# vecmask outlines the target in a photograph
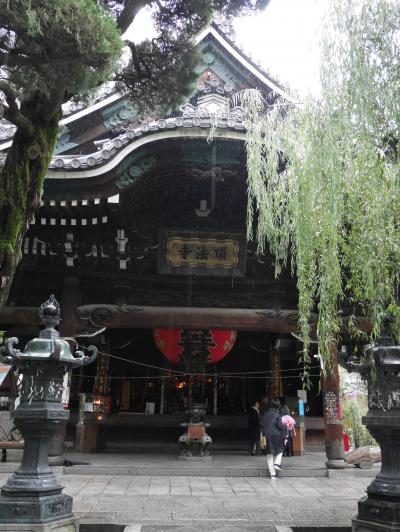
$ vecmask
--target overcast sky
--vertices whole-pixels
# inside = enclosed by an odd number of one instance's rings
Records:
[[[235,21],[236,41],[242,45],[245,51],[250,53],[271,75],[275,75],[278,80],[303,94],[309,92],[318,93],[319,89],[318,73],[319,69],[319,62],[318,43],[321,37],[321,25],[330,0],[271,0],[269,6],[260,14]],[[134,24],[129,33],[136,42],[144,39],[151,31],[150,13],[143,10],[135,20]]]
[[[271,74],[276,76],[280,81],[299,91],[303,94],[309,92],[318,93],[319,87],[319,44],[322,34],[322,23],[329,4],[329,0],[271,0],[270,4],[262,13],[255,16],[238,19],[235,24],[236,34],[236,40],[242,44],[244,50],[249,51]]]

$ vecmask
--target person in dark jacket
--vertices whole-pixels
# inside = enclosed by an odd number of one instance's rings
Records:
[[[261,454],[260,441],[260,423],[259,402],[255,401],[249,411],[248,421],[249,443],[249,454],[253,456]]]
[[[267,440],[267,463],[271,479],[276,479],[276,471],[282,470],[281,466],[281,462],[284,448],[282,435],[284,428],[279,411],[280,405],[279,400],[271,400],[270,408],[263,413],[261,420],[261,429]]]
[[[287,406],[285,397],[280,397],[279,400],[280,405],[279,410],[279,412],[281,416],[282,417],[286,415],[291,415],[291,413],[289,407]]]

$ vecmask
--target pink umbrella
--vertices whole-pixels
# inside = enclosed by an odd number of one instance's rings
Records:
[[[289,430],[293,430],[296,423],[295,419],[289,415],[284,415],[282,418],[282,423],[286,425]]]

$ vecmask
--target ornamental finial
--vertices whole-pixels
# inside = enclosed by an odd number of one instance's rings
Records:
[[[43,324],[47,329],[51,329],[55,327],[59,324],[61,320],[60,313],[60,306],[55,297],[53,293],[46,302],[42,304],[39,309],[39,316]]]

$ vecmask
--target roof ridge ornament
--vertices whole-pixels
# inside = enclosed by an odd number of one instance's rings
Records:
[[[218,79],[212,70],[208,70],[202,78],[197,84],[197,91],[204,94],[211,93],[218,93],[222,95],[229,96],[231,95],[234,89],[233,85],[222,80]]]

